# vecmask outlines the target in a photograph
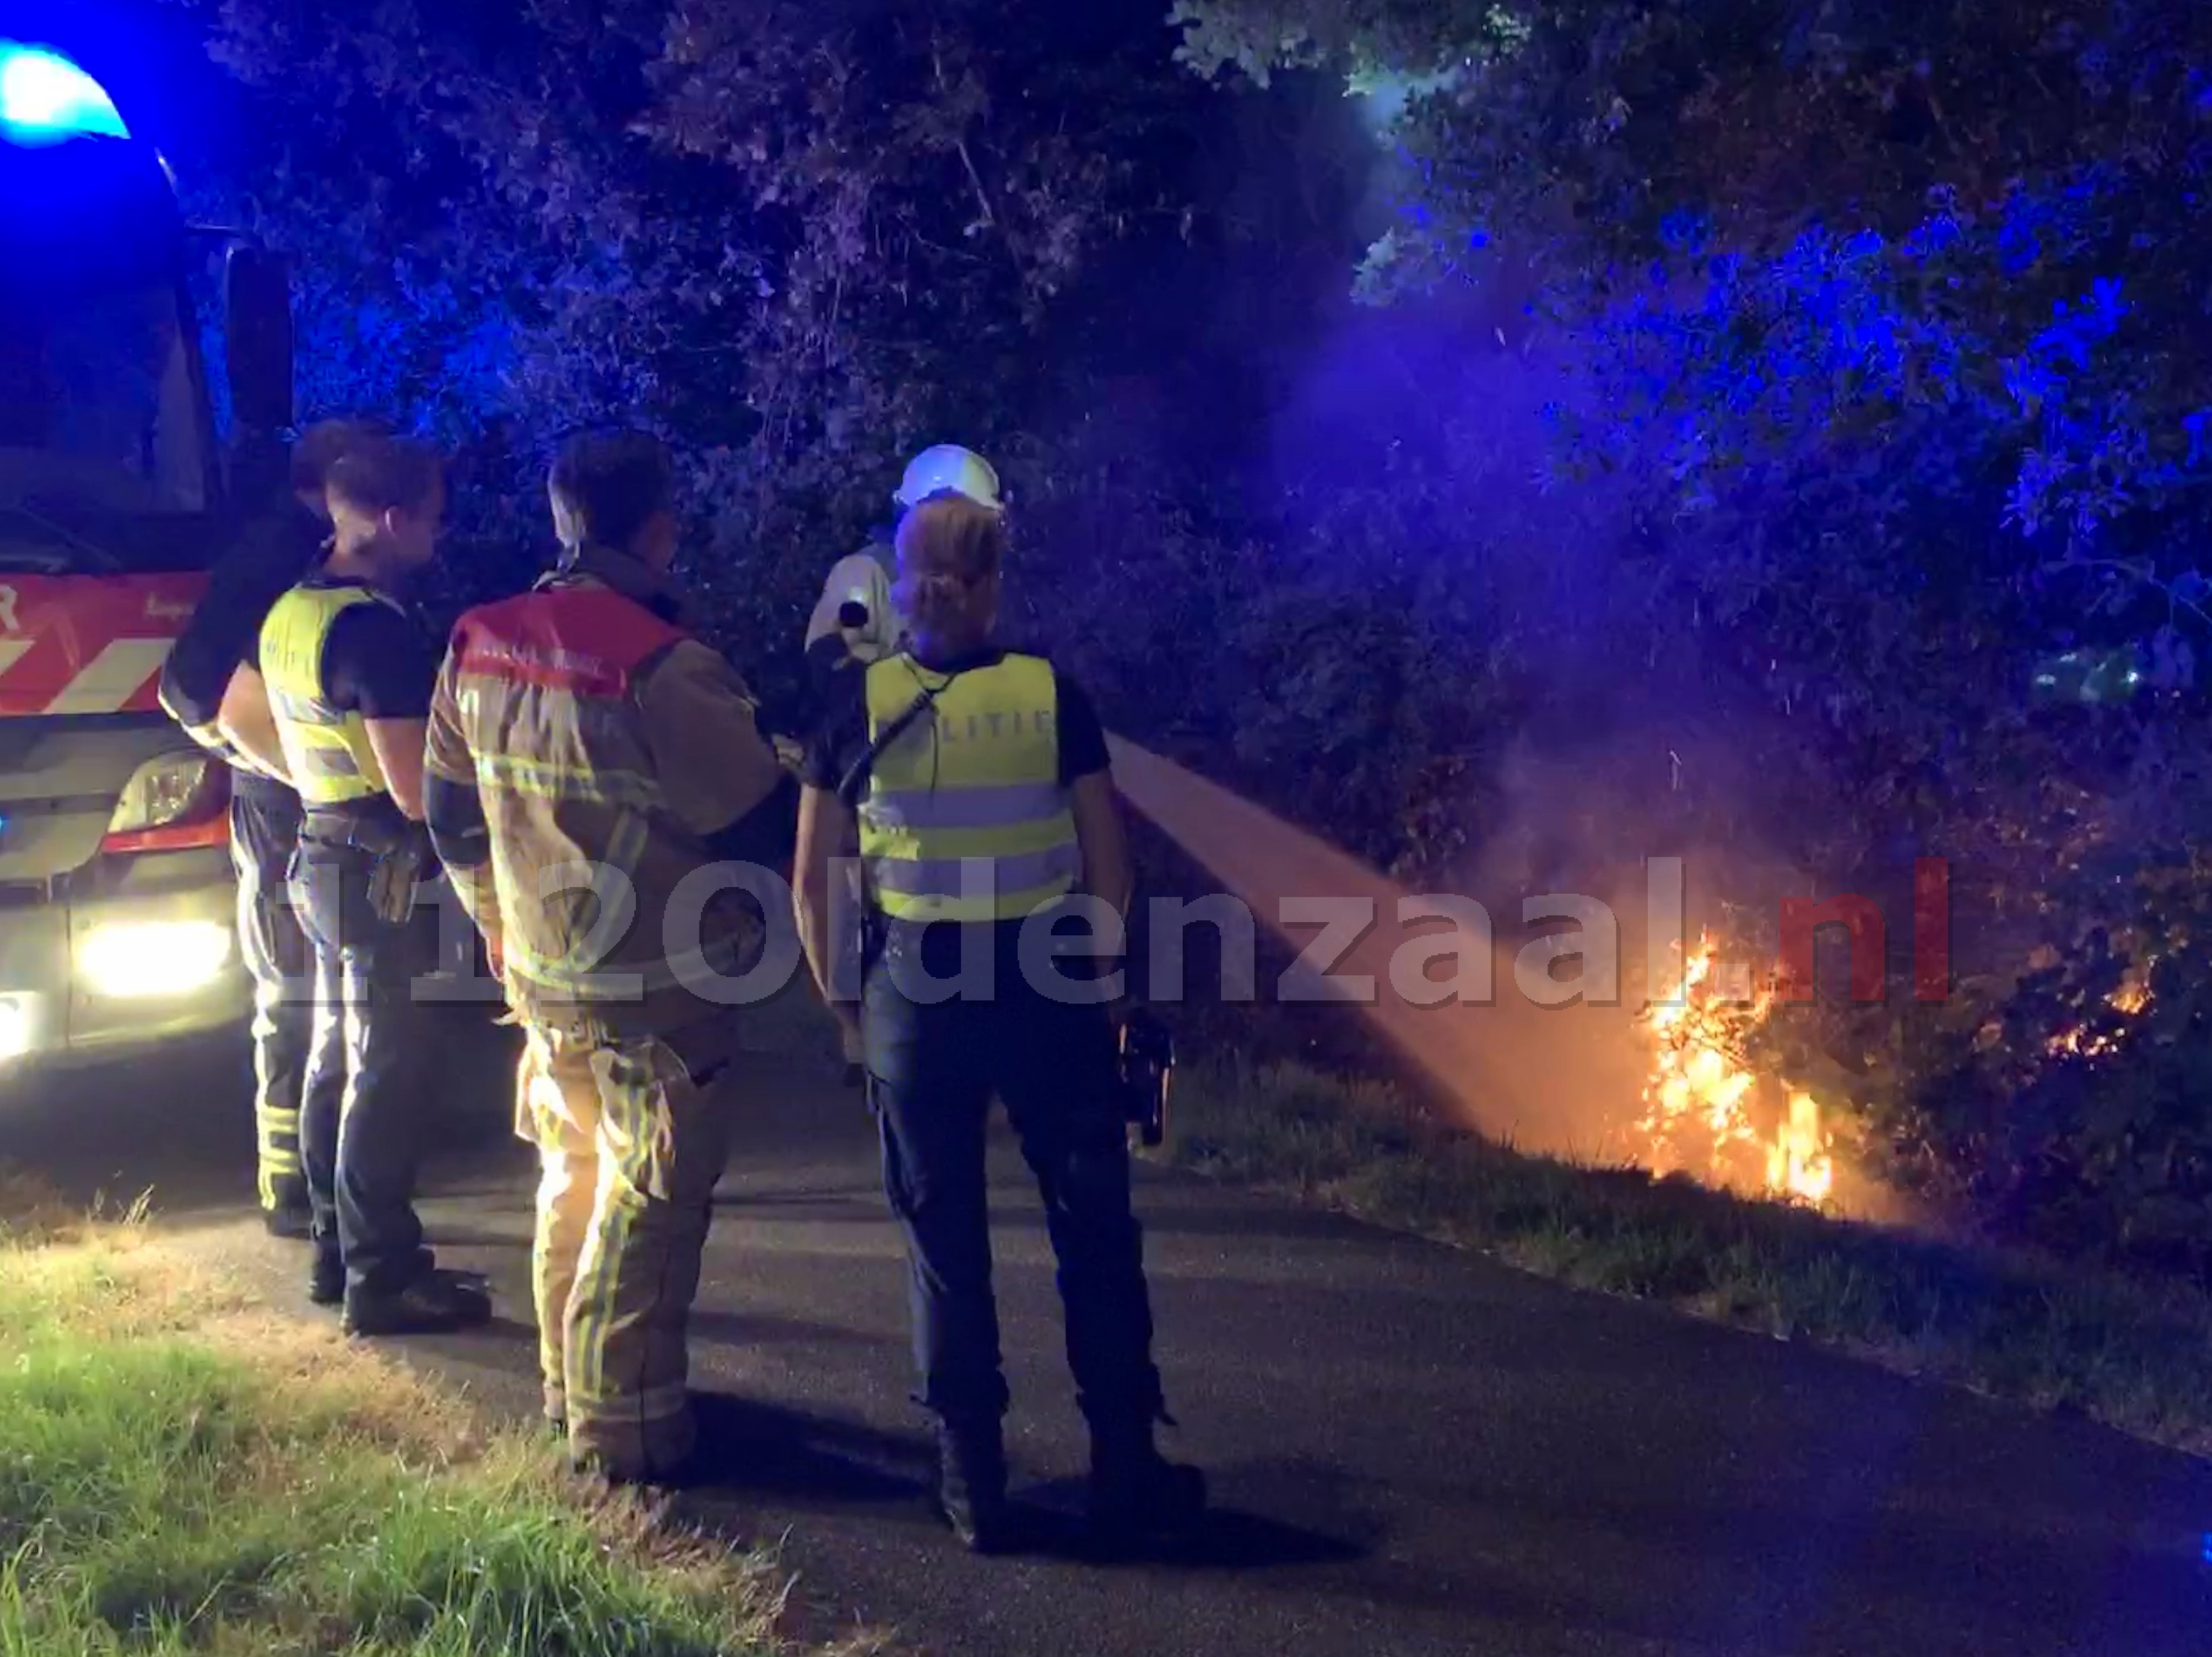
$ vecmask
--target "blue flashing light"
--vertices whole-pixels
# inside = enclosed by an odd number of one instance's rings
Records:
[[[0,41],[0,131],[18,141],[53,140],[80,135],[127,138],[130,134],[108,93],[83,69],[51,50]]]

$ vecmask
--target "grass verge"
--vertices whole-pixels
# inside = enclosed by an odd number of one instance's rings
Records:
[[[1516,1266],[1589,1289],[1658,1301],[1703,1317],[1835,1347],[1902,1370],[2045,1408],[2079,1413],[2165,1445],[2212,1454],[2212,1296],[2181,1285],[2169,1287],[1828,1219],[1809,1210],[1729,1197],[1683,1181],[1539,1158],[1425,1123],[1405,1096],[1383,1084],[1342,1080],[1300,1065],[1204,1069],[1178,1087],[1165,1157],[1178,1165],[1321,1203],[1364,1219],[1492,1254]]]
[[[635,1500],[587,1496],[563,1475],[552,1447],[525,1434],[486,1430],[460,1401],[326,1330],[263,1312],[137,1228],[55,1228],[50,1212],[0,1238],[0,1657],[131,1653],[135,1657],[744,1657],[788,1648],[775,1636],[776,1585],[762,1562],[666,1534]]]

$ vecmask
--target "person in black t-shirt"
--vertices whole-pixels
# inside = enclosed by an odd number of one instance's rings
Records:
[[[301,816],[298,797],[289,782],[248,750],[253,732],[265,732],[265,741],[254,744],[264,756],[275,751],[274,731],[255,667],[259,630],[272,604],[311,570],[330,534],[324,479],[335,456],[373,429],[360,422],[332,420],[304,432],[291,454],[289,491],[273,508],[246,525],[236,545],[215,566],[200,603],[165,663],[159,691],[163,707],[198,742],[231,764],[230,847],[238,887],[237,926],[242,956],[254,983],[253,1048],[259,1202],[267,1228],[276,1235],[303,1239],[310,1234],[311,1213],[299,1144],[300,1097],[310,1046],[313,1010],[307,990],[313,954],[285,892],[285,871],[297,841]]]
[[[882,1144],[886,1194],[908,1242],[921,1401],[936,1419],[939,1451],[937,1510],[970,1549],[993,1552],[1008,1539],[1003,1417],[1010,1401],[1001,1365],[986,1209],[985,1131],[993,1092],[1002,1101],[1041,1189],[1060,1272],[1070,1363],[1091,1433],[1091,1516],[1115,1542],[1182,1524],[1204,1508],[1204,1478],[1160,1456],[1153,1429],[1164,1416],[1114,1050],[1102,983],[1079,983],[1024,944],[1072,917],[1078,891],[1121,913],[1131,880],[1103,732],[1086,696],[1045,659],[992,642],[1006,531],[1000,513],[958,494],[925,498],[902,520],[897,537],[901,606],[913,626],[912,650],[870,665],[815,745],[804,781],[796,864],[798,923],[817,986],[849,1026],[836,985],[830,901],[837,859],[858,845],[869,913],[857,1031]],[[988,962],[986,981],[970,982],[969,961]]]
[[[306,809],[289,886],[315,955],[317,1029],[303,1099],[301,1148],[314,1214],[311,1300],[342,1304],[349,1333],[392,1334],[476,1326],[490,1318],[490,1303],[479,1282],[437,1269],[412,1201],[422,1140],[416,1082],[426,1053],[414,981],[429,966],[437,908],[416,901],[430,852],[422,826],[426,729],[438,664],[429,640],[398,595],[433,556],[445,498],[441,469],[434,455],[411,444],[386,440],[350,449],[331,469],[326,489],[337,533],[324,568],[278,600],[263,627],[258,657],[288,770]]]

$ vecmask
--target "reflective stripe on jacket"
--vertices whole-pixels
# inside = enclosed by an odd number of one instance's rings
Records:
[[[323,654],[337,616],[357,605],[393,602],[362,584],[310,582],[293,588],[273,604],[261,630],[258,659],[288,768],[303,803],[311,807],[343,804],[389,792],[361,714],[336,708],[328,701],[323,675]]]
[[[604,1033],[669,1032],[714,1009],[691,992],[712,975],[733,976],[761,934],[748,913],[696,902],[702,883],[688,879],[714,860],[699,832],[684,821],[690,778],[661,778],[655,755],[683,739],[712,742],[716,733],[656,731],[643,701],[667,673],[715,675],[728,692],[714,707],[727,724],[751,719],[750,703],[725,663],[643,602],[586,573],[551,576],[530,592],[467,612],[455,627],[433,713],[428,769],[472,790],[483,811],[509,990],[523,1016],[543,1026],[574,1026],[580,1016]],[[726,749],[725,772],[738,769],[738,756]],[[750,727],[729,736],[761,741]]]
[[[1055,676],[1048,660],[1010,652],[995,664],[948,675],[933,674],[904,654],[871,665],[865,681],[870,737],[872,742],[927,690],[936,691],[933,706],[878,755],[858,811],[861,855],[873,903],[887,916],[902,920],[988,921],[1025,918],[1068,894],[1081,871],[1068,792],[1060,781]]]

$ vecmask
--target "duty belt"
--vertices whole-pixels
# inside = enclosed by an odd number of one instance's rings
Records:
[[[301,833],[302,841],[332,849],[350,849],[382,856],[407,846],[414,825],[357,815],[341,816],[311,810],[305,816]]]

